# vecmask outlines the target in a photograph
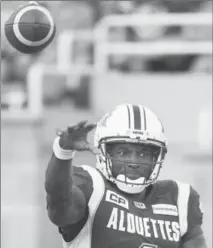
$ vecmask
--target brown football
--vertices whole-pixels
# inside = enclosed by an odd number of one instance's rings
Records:
[[[22,6],[12,13],[8,19],[5,24],[5,34],[10,44],[19,51],[23,53],[30,54],[39,52],[49,45],[55,36],[56,30],[56,26],[52,15],[48,9],[42,6],[35,2],[31,2]]]

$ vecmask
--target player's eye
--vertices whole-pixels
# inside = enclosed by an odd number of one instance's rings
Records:
[[[125,151],[118,151],[118,155],[123,156],[126,154]]]
[[[142,157],[147,157],[151,155],[151,153],[147,151],[141,151],[140,153],[139,151],[139,156]]]
[[[130,153],[126,150],[118,150],[117,154],[120,156],[126,156]]]
[[[139,155],[140,157],[144,157],[144,152],[140,152]]]
[[[145,157],[146,155],[146,153],[142,152],[138,155],[140,155],[140,157]]]

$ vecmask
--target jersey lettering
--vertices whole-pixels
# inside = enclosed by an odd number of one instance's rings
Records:
[[[128,209],[129,209],[129,205],[128,200],[116,193],[110,190],[107,190],[106,195],[106,201],[110,202],[125,208]]]
[[[115,206],[112,210],[112,211],[107,224],[106,227],[112,229],[117,230],[123,232],[127,232],[133,234],[137,234],[143,236],[147,238],[161,238],[161,239],[175,242],[179,242],[180,238],[180,230],[179,223],[175,221],[168,221],[160,220],[144,217],[140,217],[128,212],[124,210],[121,210],[116,207]]]

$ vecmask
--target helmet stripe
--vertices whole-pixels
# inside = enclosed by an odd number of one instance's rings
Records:
[[[127,106],[128,116],[128,122],[129,130],[131,127],[131,123],[130,114],[130,110],[129,105],[125,105]]]
[[[143,111],[143,115],[144,119],[143,117],[144,121],[144,130],[148,129],[147,128],[146,119],[146,112],[144,108],[145,107],[142,107]]]
[[[138,105],[133,105],[133,109],[134,121],[134,129],[141,130],[141,113],[140,109]]]

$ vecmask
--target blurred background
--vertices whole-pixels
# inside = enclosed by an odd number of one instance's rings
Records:
[[[154,110],[164,124],[169,143],[168,153],[160,178],[171,178],[192,184],[200,194],[205,213],[203,226],[208,246],[212,248],[212,19],[212,2],[207,0],[160,0],[104,1],[95,0],[91,1],[52,1],[39,2],[49,8],[55,19],[57,27],[57,35],[52,44],[41,53],[34,55],[24,55],[14,50],[7,41],[4,35],[4,23],[10,13],[16,9],[24,1],[1,1],[1,197],[1,248],[62,248],[61,240],[56,228],[48,219],[46,211],[44,185],[45,170],[52,151],[52,144],[57,128],[64,128],[81,120],[97,121],[105,112],[110,110],[117,104],[125,102],[144,104]],[[76,155],[75,163],[95,165],[95,158],[87,152]],[[92,133],[88,140],[92,142]]]

